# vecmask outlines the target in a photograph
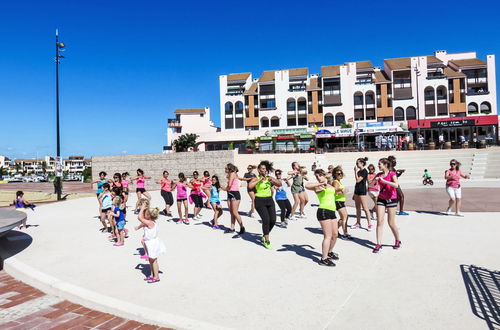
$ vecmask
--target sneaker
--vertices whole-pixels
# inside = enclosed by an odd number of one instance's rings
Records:
[[[409,213],[402,211],[401,211],[396,214],[400,215],[409,215]]]
[[[141,212],[139,210],[135,210],[134,213],[136,215],[137,215]]]
[[[445,213],[445,214],[450,215],[452,214],[452,212],[450,208],[448,208],[446,212]]]
[[[377,244],[373,250],[372,252],[375,253],[379,253],[379,252],[382,248],[383,247],[379,244]]]
[[[305,213],[301,213],[300,216],[300,218],[306,218],[307,217]]]
[[[150,260],[149,259],[148,255],[143,255],[139,257],[141,258],[140,259],[146,260]]]
[[[290,216],[288,219],[291,221],[295,221],[298,219],[294,216]]]
[[[322,259],[317,263],[321,266],[335,267],[336,265],[331,259],[327,258],[328,259]]]
[[[395,246],[394,244],[393,249],[397,249],[401,248],[401,241],[395,241]]]
[[[217,230],[221,228],[220,227],[219,225],[213,225],[212,228]]]
[[[368,231],[370,231],[371,232],[374,228],[374,226],[372,225],[368,225]]]
[[[268,241],[264,239],[263,240],[263,244],[266,249],[272,249],[272,247],[270,241]]]
[[[235,229],[226,228],[224,232],[226,234],[230,234],[235,233]]]
[[[355,223],[355,224],[350,226],[351,229],[357,229],[361,228],[360,224],[359,223]]]
[[[191,224],[190,223],[188,218],[187,218],[185,219],[184,219],[183,223],[187,225]]]
[[[463,214],[459,212],[455,213],[455,216],[462,217],[464,217],[464,214]]]
[[[113,246],[124,246],[124,243],[116,242],[118,243],[113,244]]]
[[[246,231],[244,226],[243,225],[240,229],[241,230],[237,233],[240,235],[243,235]]]
[[[286,229],[288,225],[288,221],[285,220],[282,224],[282,227]]]
[[[165,216],[166,216],[166,215],[165,211],[160,211],[159,214]]]
[[[194,216],[193,215],[192,220],[199,220],[199,215],[198,216]]]
[[[339,260],[339,257],[337,253],[334,253],[333,251],[328,253],[328,258],[334,260]]]

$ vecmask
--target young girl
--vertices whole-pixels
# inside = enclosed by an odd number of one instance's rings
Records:
[[[188,213],[187,188],[187,184],[186,179],[184,173],[180,172],[178,176],[179,180],[180,181],[174,182],[177,192],[177,206],[179,217],[178,223],[183,223],[189,226]],[[182,211],[182,206],[184,206],[184,218]]]
[[[273,186],[276,192],[275,197],[277,203],[280,208],[281,227],[287,228],[288,222],[287,221],[291,214],[292,208],[291,204],[287,196],[287,191],[290,187],[290,183],[288,178],[282,178],[282,170],[275,170],[276,179],[282,183],[282,185],[278,187],[279,186]]]
[[[123,198],[123,203],[122,203],[124,208],[123,208],[126,212],[126,205],[128,200],[129,190],[129,183],[127,179],[130,175],[128,172],[124,172],[121,176],[122,176],[122,180]]]
[[[338,235],[343,239],[352,239],[352,236],[348,232],[348,216],[347,209],[345,205],[346,199],[346,194],[348,191],[341,181],[344,177],[343,170],[341,166],[337,166],[331,171],[335,178],[332,180],[332,184],[335,189],[335,201],[336,209],[339,214],[340,219],[339,220],[338,227],[342,227],[344,235],[342,236]]]
[[[375,173],[375,166],[371,163],[368,167],[368,174],[367,178],[368,186],[368,193],[369,197],[373,200],[374,204],[373,208],[370,210],[372,217],[373,218],[376,213],[377,205],[377,200],[379,192],[379,187],[378,180],[376,180],[377,173]]]
[[[308,180],[306,173],[302,167],[300,166],[298,162],[291,163],[292,171],[288,172],[289,175],[292,176],[293,181],[292,182],[291,191],[294,199],[294,203],[292,207],[292,219],[295,219],[296,208],[300,205],[298,218],[305,218],[304,208],[308,202],[308,197],[305,191],[304,186],[304,180]]]
[[[189,182],[188,187],[191,188],[190,197],[190,198],[194,204],[193,220],[199,220],[202,215],[200,213],[203,206],[202,190],[201,189],[202,185],[202,181],[199,179],[199,175],[198,171],[194,171],[193,173],[193,177]]]
[[[355,165],[354,169],[354,173],[356,182],[355,187],[354,194],[353,198],[355,202],[356,212],[356,223],[351,227],[352,229],[361,228],[361,208],[363,208],[368,224],[368,231],[372,231],[373,227],[371,223],[371,218],[366,195],[367,195],[367,180],[368,172],[365,168],[368,157],[358,158]]]
[[[29,207],[33,210],[35,206],[35,205],[31,203],[24,199],[24,195],[23,191],[17,191],[16,194],[16,199],[14,200],[14,204],[16,211],[18,211],[26,213],[26,208]],[[23,221],[21,225],[19,227],[20,231],[23,227],[27,229],[26,221],[27,223],[27,216]]]
[[[387,158],[383,158],[379,160],[378,166],[381,173],[378,174],[376,178],[380,186],[380,191],[377,200],[377,226],[376,230],[377,244],[373,250],[373,253],[378,253],[382,247],[382,238],[385,212],[387,211],[387,217],[390,229],[391,229],[395,238],[395,243],[392,249],[398,249],[401,247],[401,243],[397,226],[395,221],[396,217],[397,197],[397,193],[396,189],[398,186],[398,181],[396,173],[393,169],[395,165],[395,158],[392,161]]]
[[[116,246],[123,246],[124,244],[125,235],[124,231],[125,227],[125,221],[124,214],[121,208],[122,206],[122,199],[120,196],[116,196],[113,200],[113,207],[114,207],[113,211],[109,211],[107,215],[114,217],[114,221],[116,224],[116,230],[115,234],[117,239],[117,242],[113,245]]]
[[[326,174],[321,168],[314,171],[318,183],[308,183],[306,186],[307,189],[312,190],[316,193],[320,203],[317,212],[317,218],[320,223],[323,232],[322,253],[322,257],[318,264],[324,266],[332,267],[336,265],[332,260],[338,260],[339,258],[337,254],[332,251],[335,245],[338,234],[338,224],[335,213],[336,209],[335,200],[335,189],[329,182],[326,177]]]
[[[137,230],[143,227],[144,231],[143,238],[147,251],[151,272],[150,276],[146,277],[145,280],[149,283],[155,283],[160,281],[159,274],[159,267],[157,259],[160,254],[164,253],[166,249],[163,242],[158,237],[158,225],[156,222],[159,212],[158,208],[151,210],[147,205],[147,203],[142,203],[141,206],[138,220],[142,223],[134,228]]]
[[[253,173],[253,170],[257,167],[253,165],[248,165],[247,169],[247,173],[244,174],[243,178],[239,179],[247,182],[247,191],[247,192],[251,200],[251,208],[249,212],[248,211],[248,216],[252,218],[255,213],[255,189],[249,189],[248,185],[251,180],[257,176]]]
[[[111,189],[116,191],[120,193],[118,195],[122,196],[123,191],[122,178],[120,173],[115,173],[113,176],[113,180],[111,184]],[[116,188],[118,189],[115,189]]]
[[[141,169],[137,169],[136,174],[137,172],[137,176],[133,178],[131,178],[131,182],[136,181],[137,181],[136,186],[137,201],[136,206],[134,214],[138,214],[139,212],[139,202],[142,198],[143,194],[147,199],[151,200],[151,195],[146,191],[145,186],[145,180],[152,178],[148,176],[144,176],[144,171]]]
[[[106,218],[108,218],[108,222],[110,223],[111,228],[111,234],[110,238],[112,238],[111,236],[113,235],[114,231],[113,225],[113,221],[110,216],[109,218],[108,216],[108,212],[111,211],[112,207],[112,197],[110,191],[110,184],[105,182],[102,186],[103,191],[100,195],[101,206],[101,210],[100,219],[103,226],[104,227],[100,230],[104,233],[108,232],[108,227],[106,222]]]
[[[102,186],[106,183],[111,183],[111,180],[106,179],[107,172],[101,171],[99,174],[99,179],[92,182],[92,184],[97,184],[97,189],[96,193],[97,199],[99,203],[99,217],[101,214],[102,204],[100,195],[102,194],[103,190]]]
[[[461,205],[461,187],[460,180],[461,178],[468,179],[470,178],[470,175],[462,173],[460,169],[460,162],[453,158],[450,162],[450,169],[446,170],[444,177],[447,181],[446,182],[446,190],[448,194],[449,198],[449,205],[446,214],[450,215],[455,203],[455,216],[464,216],[460,213]]]
[[[276,215],[275,204],[272,198],[272,186],[282,187],[282,182],[268,175],[273,171],[272,163],[268,161],[261,161],[258,167],[258,176],[250,181],[248,187],[251,189],[256,188],[255,207],[257,212],[262,220],[262,229],[263,233],[262,240],[264,247],[268,249],[272,249],[269,236],[276,222]]]
[[[240,226],[239,234],[241,235],[245,233],[245,228],[238,210],[241,200],[241,195],[239,191],[239,181],[237,173],[238,169],[234,164],[228,163],[225,168],[227,183],[227,187],[220,187],[227,192],[227,198],[228,206],[231,216],[231,228],[226,228],[225,233],[235,233],[235,226],[236,220]]]
[[[218,219],[223,213],[222,207],[221,205],[219,193],[220,189],[220,183],[217,175],[211,177],[211,182],[210,186],[206,185],[203,186],[203,190],[206,192],[210,191],[210,199],[211,207],[214,212],[213,220],[211,222],[213,229],[220,229],[218,223]]]
[[[211,193],[212,181],[210,177],[210,175],[208,171],[204,171],[202,180],[202,184],[203,184],[202,188],[205,187],[209,189],[203,189],[203,190],[207,197],[207,201],[206,201],[205,205],[207,208],[211,208]]]
[[[156,183],[161,185],[161,195],[164,200],[165,204],[165,209],[159,213],[166,216],[171,217],[170,208],[173,204],[172,185],[172,180],[169,179],[169,172],[167,171],[163,171],[163,177],[160,179],[156,181]]]

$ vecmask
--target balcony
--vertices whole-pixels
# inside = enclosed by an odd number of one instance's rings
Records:
[[[488,90],[482,89],[469,89],[466,94],[467,96],[482,95],[488,95],[490,92]]]
[[[180,122],[174,119],[168,119],[168,127],[171,128],[181,128],[182,126]]]
[[[447,76],[441,73],[438,74],[436,74],[428,75],[426,79],[430,80],[435,79],[445,79],[446,77]]]

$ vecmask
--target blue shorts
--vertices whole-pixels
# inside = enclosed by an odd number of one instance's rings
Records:
[[[211,203],[218,205],[222,205],[221,204],[220,200],[210,200],[210,204]]]
[[[120,221],[116,223],[116,226],[118,230],[123,230],[125,227],[125,221]]]

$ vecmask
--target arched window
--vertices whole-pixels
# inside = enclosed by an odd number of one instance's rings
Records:
[[[417,119],[416,115],[416,111],[415,107],[411,106],[408,106],[406,110],[406,120],[413,120]]]
[[[442,86],[438,86],[436,90],[437,104],[437,115],[439,116],[443,116],[448,115],[447,95],[447,91],[446,87]]]
[[[244,127],[243,112],[243,104],[241,101],[237,101],[235,104],[235,128],[242,128]]]
[[[324,119],[324,125],[327,126],[325,127],[334,126],[334,119],[333,115],[328,113],[329,114],[325,114]]]
[[[287,101],[287,125],[290,126],[296,126],[297,124],[297,113],[296,108],[297,110],[296,103],[296,102],[294,98],[289,98]]]
[[[397,121],[404,121],[404,112],[403,108],[399,107],[397,107],[394,111],[394,120]]]
[[[263,117],[262,119],[261,117],[261,127],[269,127],[269,119],[267,117]]]
[[[367,91],[365,95],[365,105],[366,109],[365,118],[367,120],[372,120],[376,119],[375,104],[375,96],[373,91]]]
[[[478,112],[478,105],[476,103],[472,102],[473,103],[469,103],[468,108],[468,113],[471,114],[477,114]]]
[[[335,115],[335,126],[340,126],[346,122],[345,119],[345,115],[341,112],[340,112]]]
[[[233,106],[232,102],[226,102],[225,105],[225,128],[228,129],[233,129],[234,127],[234,117]]]
[[[307,102],[305,98],[304,97],[300,97],[297,101],[298,113],[298,125],[307,125]]]
[[[447,91],[445,86],[438,86],[436,90],[437,100],[446,100],[447,98]]]
[[[480,111],[481,113],[485,113],[487,114],[491,113],[491,106],[489,102],[485,102],[481,103],[480,107]]]
[[[436,116],[435,96],[435,92],[433,87],[429,86],[424,89],[425,109],[425,116],[428,117],[432,117]]]
[[[354,93],[354,97],[353,95],[354,101],[354,120],[363,120],[365,119],[363,105],[363,93],[359,92]]]
[[[271,119],[271,127],[279,127],[279,118],[275,116],[274,115]]]
[[[424,95],[425,101],[430,101],[434,102],[434,88],[430,86],[427,86],[424,91]]]

